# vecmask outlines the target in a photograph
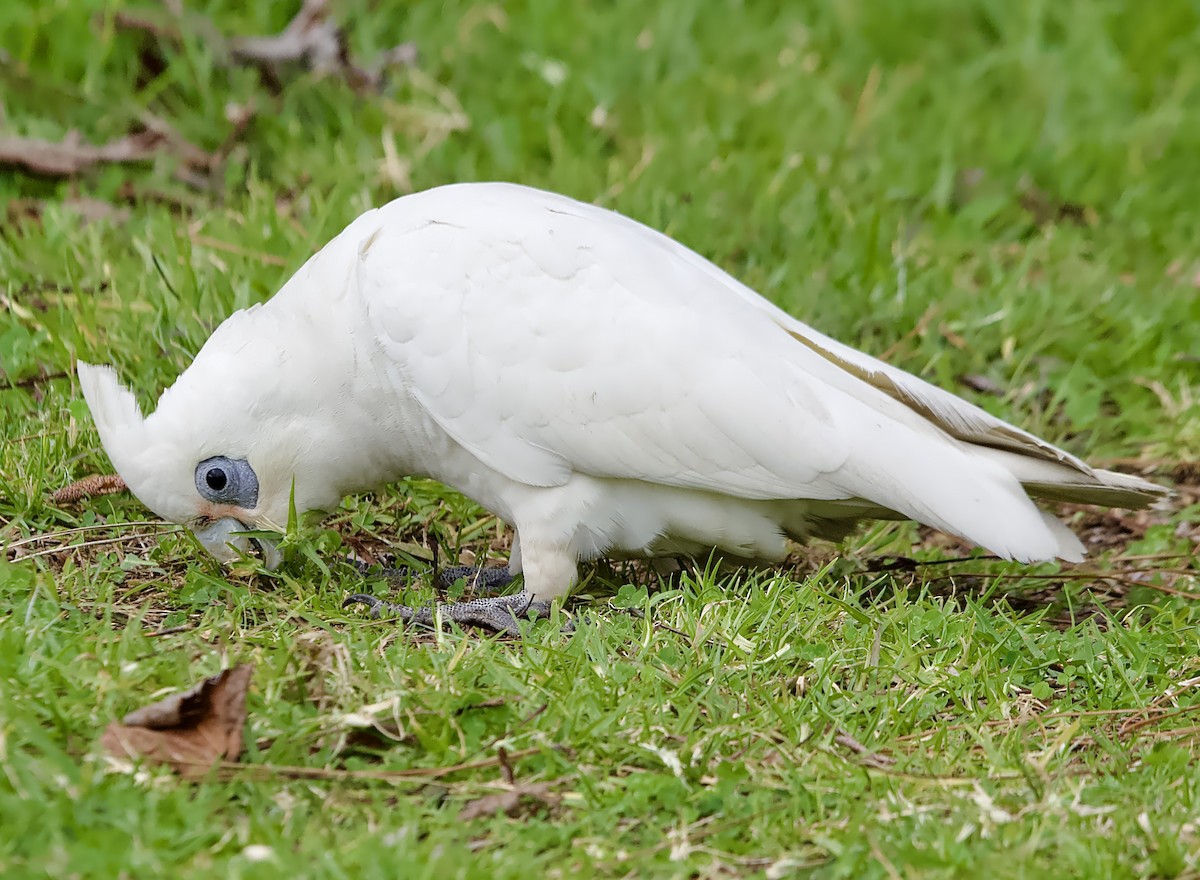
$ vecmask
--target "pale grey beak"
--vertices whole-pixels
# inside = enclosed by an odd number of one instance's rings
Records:
[[[235,518],[225,517],[193,530],[194,534],[208,552],[221,562],[226,564],[237,560],[240,556],[249,555],[252,547],[258,549],[265,567],[269,570],[277,569],[282,560],[282,556],[275,542],[268,539],[239,534],[253,529]]]

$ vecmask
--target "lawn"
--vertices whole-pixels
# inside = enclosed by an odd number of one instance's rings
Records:
[[[0,875],[22,877],[1200,877],[1200,159],[1200,13],[1184,0],[773,3],[729,0],[334,3],[348,55],[257,65],[233,38],[282,31],[298,4],[195,3],[182,15],[138,0],[48,0],[0,4],[0,291]],[[561,619],[533,624],[519,642],[455,629],[407,632],[340,607],[347,592],[395,593],[399,586],[349,559],[391,551],[415,564],[502,561],[509,536],[491,515],[434,483],[407,482],[295,528],[280,572],[217,567],[186,534],[156,521],[127,493],[56,502],[50,494],[80,477],[111,472],[72,372],[75,359],[115,364],[148,409],[229,311],[268,298],[305,259],[361,211],[417,188],[470,179],[514,179],[606,205],[668,232],[819,329],[925,377],[1095,462],[1146,475],[1177,488],[1172,500],[1149,512],[1061,509],[1093,552],[1082,566],[1004,564],[913,524],[874,525],[839,547],[814,541],[777,570],[732,574],[700,566],[661,583],[641,567],[595,566]],[[238,662],[254,665],[244,756],[200,781],[104,757],[95,742],[110,720]],[[43,166],[67,158],[3,138],[61,141],[74,130],[84,144],[115,144],[138,161],[99,161],[64,177]]]

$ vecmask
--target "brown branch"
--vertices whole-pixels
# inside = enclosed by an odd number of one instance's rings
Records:
[[[74,176],[100,163],[131,163],[149,161],[164,147],[166,140],[160,133],[148,130],[128,135],[105,144],[95,145],[83,141],[79,132],[72,130],[59,142],[17,137],[0,138],[0,165],[18,166],[34,174],[49,177]]]
[[[221,64],[255,67],[273,91],[281,91],[283,79],[280,71],[289,64],[297,64],[316,73],[340,76],[356,91],[379,90],[385,72],[389,67],[413,65],[418,56],[414,43],[403,43],[380,54],[372,64],[364,65],[352,55],[344,29],[333,20],[328,0],[305,0],[300,10],[280,33],[272,35],[226,38],[209,19],[190,13],[185,20],[165,18],[159,10],[122,10],[114,16],[114,24],[121,30],[143,33],[162,45],[176,47],[184,42],[186,33],[197,31]]]
[[[10,388],[28,388],[37,386],[49,381],[67,378],[69,374],[63,371],[55,371],[57,372],[41,373],[37,375],[9,381],[7,387]],[[5,377],[2,371],[0,371],[0,379],[4,379]]]
[[[481,760],[433,768],[410,768],[390,771],[358,770],[260,764],[244,764],[225,762],[217,765],[219,778],[227,780],[242,778],[269,778],[273,777],[341,781],[368,781],[401,782],[414,779],[436,779],[459,772],[500,766],[502,762],[498,756]],[[514,752],[507,752],[504,760],[512,761],[543,752],[542,747],[532,747]]]

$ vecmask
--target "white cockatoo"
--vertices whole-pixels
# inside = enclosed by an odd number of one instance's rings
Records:
[[[190,527],[206,548],[225,561],[247,548],[246,530],[283,531],[293,496],[297,511],[334,509],[345,495],[414,474],[440,480],[495,513],[515,530],[509,570],[523,575],[523,593],[440,607],[450,619],[511,629],[514,613],[539,612],[573,588],[579,561],[602,556],[706,555],[713,550],[745,560],[782,560],[790,538],[843,537],[863,518],[915,519],[1015,560],[1080,560],[1085,548],[1065,526],[1031,499],[1141,507],[1164,490],[1139,478],[1099,469],[935,386],[820,334],[676,241],[616,213],[536,189],[498,182],[443,186],[401,198],[359,217],[303,266],[270,301],[230,315],[146,418],[111,368],[79,364],[79,379],[105,450],[132,492],[161,518]],[[431,619],[430,609],[400,609],[401,617]]]

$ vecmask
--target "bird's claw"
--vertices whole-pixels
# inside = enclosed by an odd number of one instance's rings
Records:
[[[373,619],[380,619],[383,615],[390,604],[372,595],[361,593],[357,593],[349,596],[343,601],[342,606],[344,609],[356,604],[368,605],[368,615]]]
[[[405,622],[433,626],[437,617],[455,622],[462,626],[478,626],[511,636],[520,636],[519,621],[532,615],[539,619],[549,616],[550,602],[537,602],[525,592],[517,594],[476,599],[470,601],[442,604],[435,606],[411,606],[389,603],[370,594],[359,593],[346,597],[343,608],[356,604],[366,605],[371,619],[393,617]],[[502,589],[514,579],[507,566],[489,568],[469,566],[457,566],[436,570],[434,586],[444,590],[462,578],[470,590],[492,592]],[[411,569],[384,568],[384,575],[390,577],[400,576],[410,579],[414,573]]]
[[[514,637],[521,636],[519,622],[530,617],[541,619],[548,617],[551,605],[550,601],[536,601],[528,594],[523,592],[517,594],[477,599],[465,602],[443,604],[435,606],[408,606],[389,603],[368,594],[353,594],[342,603],[344,608],[356,603],[367,605],[369,616],[373,619],[393,616],[405,622],[433,626],[437,617],[457,623],[461,626],[478,626]]]

